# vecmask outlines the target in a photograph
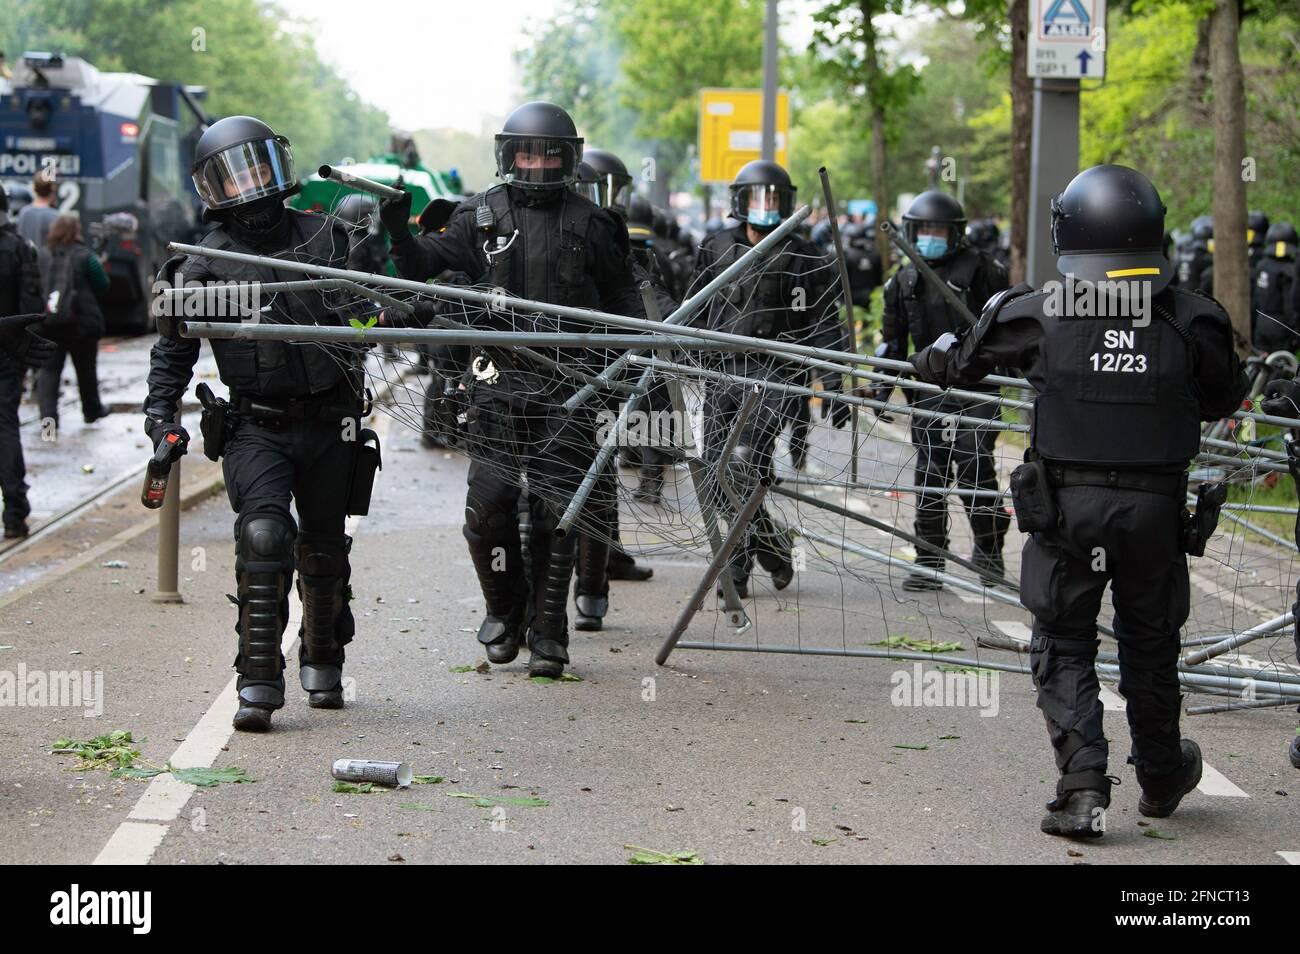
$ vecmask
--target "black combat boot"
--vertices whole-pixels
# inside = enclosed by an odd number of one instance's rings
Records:
[[[760,509],[758,516],[754,520],[752,533],[753,551],[759,565],[769,572],[776,590],[780,591],[788,587],[794,576],[794,568],[791,556],[791,546],[790,537],[783,531],[779,529],[765,509]]]
[[[239,636],[239,649],[235,664],[238,673],[237,688],[239,705],[233,720],[234,727],[239,731],[261,732],[270,731],[272,712],[284,706],[283,658],[281,643],[288,616],[288,593],[292,580],[292,556],[294,529],[286,518],[277,514],[252,514],[242,521],[237,546],[236,572],[238,596],[230,598],[240,609],[236,630]]]
[[[1202,756],[1198,745],[1190,739],[1181,739],[1182,765],[1172,772],[1153,777],[1144,771],[1140,763],[1135,769],[1142,792],[1138,806],[1139,812],[1146,817],[1164,818],[1173,814],[1184,796],[1194,790],[1201,780],[1203,768]]]
[[[1049,813],[1041,820],[1040,829],[1047,834],[1076,839],[1099,838],[1105,833],[1105,810],[1109,807],[1111,786],[1118,781],[1097,771],[1089,771],[1064,775],[1058,783],[1056,798],[1046,804]]]
[[[943,589],[943,582],[926,574],[911,572],[901,584],[903,589],[910,592],[928,592],[939,591]],[[919,553],[914,561],[916,566],[943,572],[945,562],[943,558],[927,553]]]
[[[609,605],[608,594],[609,590],[607,570],[610,556],[610,544],[602,535],[602,530],[591,533],[583,533],[577,543],[577,569],[575,581],[575,629],[582,631],[600,631],[603,626],[603,617],[607,614]]]
[[[344,705],[342,670],[345,658],[344,646],[351,640],[355,626],[349,606],[351,598],[349,554],[351,539],[345,535],[330,535],[302,532],[297,543],[298,591],[304,608],[300,630],[299,666],[301,687],[308,693],[308,706],[324,709],[341,709]]]
[[[573,571],[574,546],[553,534],[546,534],[557,545],[547,554],[542,554],[534,547],[534,568],[537,597],[534,617],[528,633],[528,641],[531,654],[528,666],[529,675],[559,678],[569,660],[567,649],[569,640],[567,612],[569,581]]]
[[[486,614],[476,637],[484,646],[488,660],[495,664],[507,664],[517,657],[522,637],[527,599],[517,592],[518,574],[522,573],[522,558],[515,540],[507,540],[507,546],[494,546],[466,526],[463,530],[486,605]],[[501,554],[499,550],[505,553],[504,566],[495,565]]]

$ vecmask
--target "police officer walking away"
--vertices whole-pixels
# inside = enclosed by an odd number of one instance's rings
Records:
[[[503,664],[515,659],[525,626],[530,650],[529,674],[557,677],[569,661],[567,603],[577,533],[557,534],[558,521],[596,455],[594,411],[585,406],[574,414],[561,409],[574,384],[549,369],[535,367],[508,351],[478,351],[473,359],[474,380],[470,387],[469,475],[464,532],[488,609],[478,635],[490,661]],[[442,233],[411,237],[407,228],[410,196],[383,201],[380,215],[392,241],[391,255],[401,277],[423,281],[448,268],[466,273],[472,282],[501,288],[518,297],[639,317],[645,314],[630,267],[626,228],[609,213],[571,190],[584,144],[567,112],[552,103],[531,102],[514,110],[495,139],[496,169],[505,182],[467,200],[456,209]],[[517,516],[522,474],[527,474],[531,518],[531,613]],[[593,324],[538,316],[538,330],[594,331]],[[483,322],[500,329],[520,324],[520,316],[487,310]],[[564,351],[558,359],[569,362],[584,360],[577,351]],[[599,355],[587,355],[590,365],[604,364]]]
[[[1201,753],[1194,742],[1179,737],[1179,631],[1190,611],[1186,553],[1201,550],[1213,527],[1206,507],[1189,524],[1185,508],[1188,463],[1199,450],[1199,424],[1235,412],[1249,385],[1233,348],[1229,317],[1216,302],[1170,285],[1173,268],[1161,250],[1165,209],[1155,188],[1142,174],[1122,166],[1100,165],[1078,174],[1052,204],[1052,228],[1059,273],[1087,283],[1124,281],[1131,295],[1097,301],[1097,309],[1072,309],[1056,282],[1034,293],[1024,284],[990,301],[975,328],[944,337],[910,359],[922,378],[947,386],[969,385],[999,366],[1024,368],[1036,395],[1030,451],[1011,479],[1019,527],[1031,535],[1023,550],[1020,597],[1034,617],[1030,665],[1061,778],[1040,828],[1048,834],[1098,838],[1111,791],[1097,673],[1097,618],[1106,584],[1110,583],[1120,664],[1120,692],[1125,696],[1143,816],[1166,818],[1201,779]]]
[[[986,494],[963,499],[974,539],[973,561],[986,585],[995,585],[1003,576],[1002,544],[1010,519],[996,496],[998,481],[994,449],[998,431],[991,427],[953,423],[954,416],[992,420],[999,416],[999,404],[903,389],[912,407],[937,416],[912,416],[911,435],[916,454],[915,477],[918,491],[914,527],[915,535],[941,549],[949,548],[946,489],[953,480],[959,488],[982,491]],[[966,215],[957,200],[942,191],[930,190],[917,197],[903,217],[905,235],[942,281],[948,282],[976,316],[993,294],[1008,287],[1007,271],[988,253],[971,247],[965,237]],[[882,331],[886,357],[898,361],[969,324],[908,261],[885,283]],[[912,572],[901,584],[906,591],[941,590],[942,583],[930,576]],[[919,566],[942,571],[945,561],[941,556],[921,550],[914,561]],[[993,395],[997,387],[981,387]]]
[[[18,233],[8,214],[8,196],[0,187],[0,491],[3,495],[3,531],[5,539],[24,538],[28,533],[27,518],[30,512],[18,412],[27,368],[39,368],[58,353],[57,345],[33,333],[30,326],[44,318],[37,249]]]
[[[344,532],[346,512],[365,513],[365,502],[348,498],[369,488],[363,469],[374,455],[361,449],[366,433],[359,429],[363,409],[360,352],[356,346],[216,339],[211,342],[221,380],[230,390],[230,405],[205,398],[204,451],[213,461],[222,453],[225,484],[234,510],[239,644],[237,658],[239,705],[233,724],[242,731],[269,731],[272,712],[284,705],[283,657],[279,646],[289,613],[288,595],[296,566],[303,609],[299,655],[300,682],[313,708],[342,708],[344,647],[353,638],[349,553],[351,540]],[[207,219],[218,225],[201,240],[203,247],[344,267],[349,255],[348,229],[334,217],[287,209],[283,201],[299,189],[288,141],[255,117],[232,116],[212,124],[197,142],[192,176]],[[189,437],[173,416],[200,352],[200,340],[181,337],[162,306],[160,336],[152,351],[145,428],[156,447],[171,434],[180,435],[178,457]],[[288,281],[302,275],[198,256],[178,256],[165,263],[162,276],[168,283]],[[274,294],[258,312],[279,323],[346,325],[348,316],[317,293]],[[299,524],[290,513],[291,500],[297,508]]]
[[[718,293],[698,319],[714,330],[766,339],[792,341],[823,348],[847,350],[848,332],[839,319],[837,274],[818,246],[793,234]],[[786,170],[773,161],[753,160],[741,168],[730,187],[730,215],[739,224],[715,232],[701,244],[691,288],[692,293],[708,283],[793,213],[796,190]],[[787,400],[785,394],[764,387],[740,433],[728,468],[740,496],[747,496],[760,479],[772,475],[775,441],[784,423]],[[728,568],[740,594],[745,597],[754,560],[770,573],[776,590],[784,589],[793,578],[790,542],[761,505]],[[704,453],[712,472],[753,386],[738,382],[708,384],[704,405]],[[731,352],[718,355],[716,369],[730,376],[762,379],[785,384],[803,384],[804,367],[763,352]],[[850,409],[843,401],[822,401],[822,412],[838,429],[849,419]],[[842,375],[824,371],[820,382],[828,393],[842,392]],[[719,494],[718,506],[724,514],[735,516],[729,496]]]
[[[1264,246],[1254,270],[1253,295],[1253,344],[1256,349],[1267,354],[1278,350],[1295,351],[1300,345],[1300,285],[1297,281],[1297,247],[1300,243],[1296,230],[1289,222],[1279,222],[1270,226]]]

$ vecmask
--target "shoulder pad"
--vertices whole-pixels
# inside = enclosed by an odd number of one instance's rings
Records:
[[[986,303],[980,317],[977,327],[981,327],[999,321],[1008,321],[1021,316],[1018,311],[1014,310],[1004,313],[1004,308],[1014,300],[1034,293],[1035,289],[1028,283],[1022,282],[1010,288],[1002,290],[994,294]]]
[[[1226,327],[1232,326],[1230,316],[1217,300],[1197,290],[1171,286],[1170,290],[1174,293],[1174,313],[1180,323],[1189,328],[1193,320],[1203,318]]]

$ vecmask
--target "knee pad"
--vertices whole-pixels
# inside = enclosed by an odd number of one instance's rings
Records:
[[[237,572],[270,572],[275,570],[290,571],[293,566],[293,548],[296,532],[293,522],[287,515],[274,511],[264,511],[245,516],[241,522],[237,539]]]

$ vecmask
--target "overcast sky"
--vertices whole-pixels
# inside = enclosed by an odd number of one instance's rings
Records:
[[[562,0],[326,0],[278,0],[295,19],[315,22],[310,30],[323,57],[339,68],[363,99],[387,110],[396,126],[407,128],[456,128],[478,133],[485,122],[495,124],[518,103],[518,72],[512,54],[527,44],[526,25],[544,21],[560,9]],[[782,0],[782,40],[796,50],[806,46],[812,33],[805,0]]]

